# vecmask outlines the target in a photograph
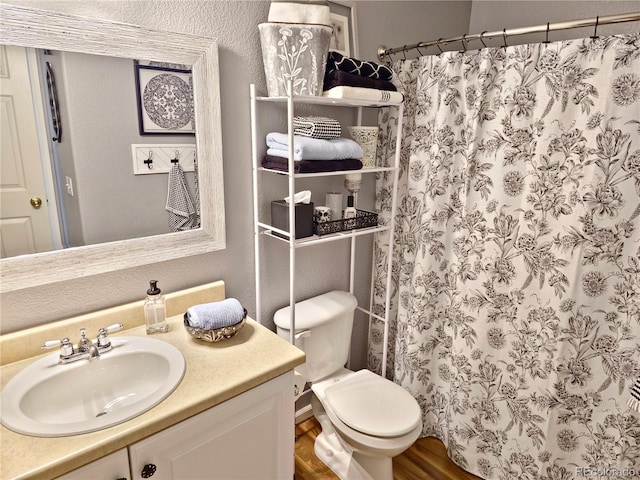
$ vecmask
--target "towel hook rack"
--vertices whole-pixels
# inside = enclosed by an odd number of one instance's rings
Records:
[[[175,156],[171,161],[172,164],[179,164],[179,150],[175,150]]]
[[[152,157],[153,155],[153,151],[151,150],[149,150],[148,157],[147,159],[142,162],[147,165],[148,169],[153,169],[153,161]]]

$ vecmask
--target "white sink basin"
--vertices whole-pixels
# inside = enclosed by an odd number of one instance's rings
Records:
[[[113,349],[91,361],[83,359],[67,364],[58,364],[58,353],[45,356],[24,369],[8,382],[0,395],[1,421],[6,427],[19,433],[41,437],[53,437],[73,435],[100,430],[123,422],[139,415],[157,405],[170,395],[182,380],[185,370],[185,360],[179,350],[164,341],[146,337],[111,337]]]

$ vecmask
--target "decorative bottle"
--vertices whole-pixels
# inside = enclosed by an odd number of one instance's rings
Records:
[[[157,286],[158,281],[153,279],[150,283],[150,287],[147,291],[147,296],[144,303],[144,310],[147,334],[162,333],[166,333],[168,330],[168,325],[166,319],[166,308],[165,301],[160,289]]]
[[[355,218],[356,216],[356,209],[354,206],[354,196],[350,194],[347,198],[347,206],[344,211],[343,214],[343,218],[346,219],[351,218]]]

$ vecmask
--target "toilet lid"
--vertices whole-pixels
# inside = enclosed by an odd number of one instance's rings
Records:
[[[411,432],[419,424],[421,417],[420,409],[415,399],[402,387],[367,370],[360,370],[339,381],[327,386],[325,393],[325,400],[333,411],[343,423],[357,431],[373,436],[384,437],[397,437]]]

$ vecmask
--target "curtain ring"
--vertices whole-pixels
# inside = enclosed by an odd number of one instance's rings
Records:
[[[418,52],[420,56],[424,56],[423,55],[420,49],[420,44],[417,44],[419,45],[415,45],[417,46],[415,47]]]
[[[541,43],[545,44],[549,44],[549,34],[550,26],[549,22],[547,22],[547,26],[545,36],[545,41]]]
[[[598,17],[597,15],[594,29],[594,33],[592,37],[591,35],[591,39],[594,40],[599,38],[597,35],[597,30],[599,23],[599,15]]]
[[[466,52],[467,50],[467,42],[466,38],[467,34],[463,34],[461,40],[463,48],[463,52]]]
[[[485,42],[484,43],[483,35],[488,31],[483,31],[480,35],[479,37],[480,41],[485,49],[487,46]]]
[[[507,38],[506,29],[505,27],[503,30],[503,47],[506,48],[508,47],[506,39]]]
[[[441,41],[444,39],[441,37],[436,41],[436,45],[438,48],[440,52],[440,54],[444,53],[441,47]]]
[[[403,60],[407,61],[406,60],[406,53],[407,49],[405,48],[408,46],[404,45],[403,45],[402,49],[403,53]]]

